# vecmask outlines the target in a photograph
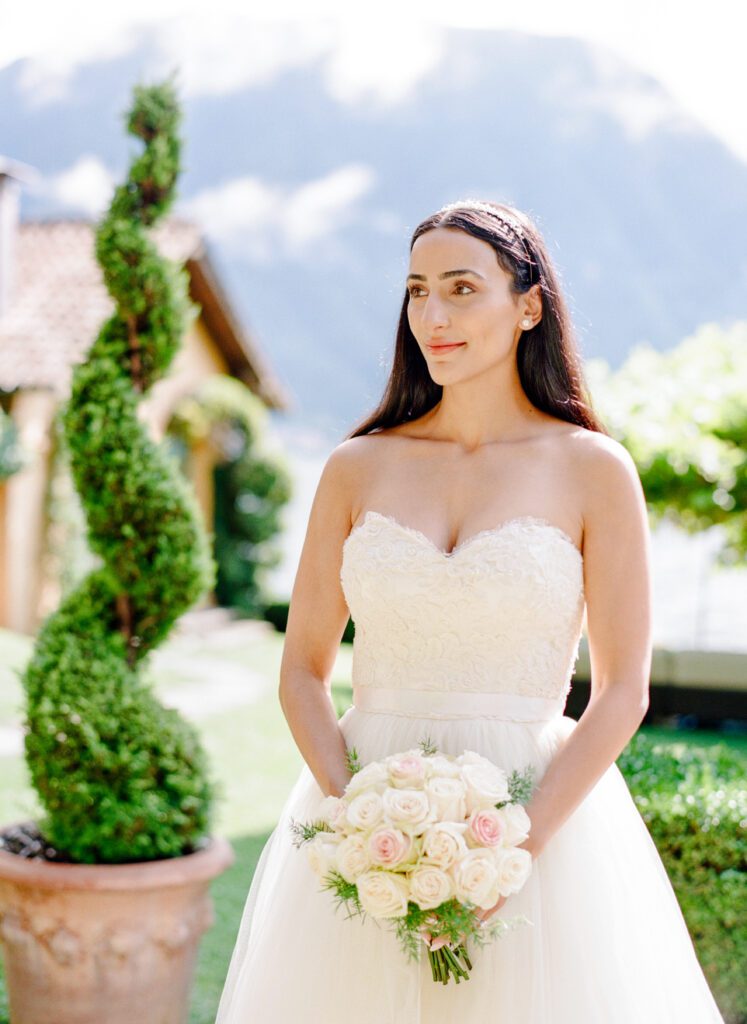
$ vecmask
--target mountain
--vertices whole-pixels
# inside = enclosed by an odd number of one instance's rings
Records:
[[[747,167],[700,124],[681,111],[660,85],[607,51],[581,41],[503,31],[448,30],[434,65],[399,100],[342,102],[330,89],[324,62],[319,56],[220,95],[192,94],[185,99],[185,170],[181,186],[181,212],[201,219],[232,299],[270,361],[298,400],[292,421],[335,442],[377,401],[385,382],[404,285],[410,233],[421,219],[444,203],[469,194],[513,202],[536,219],[561,275],[584,358],[603,357],[616,366],[639,340],[666,350],[704,321],[730,322],[747,310]],[[125,137],[122,120],[135,82],[162,72],[156,39],[143,34],[129,53],[79,66],[63,96],[41,104],[24,85],[24,61],[0,71],[0,153],[38,168],[43,186],[24,195],[22,210],[25,218],[80,214],[75,204],[90,204],[85,177],[73,173],[83,155],[105,177],[119,180],[137,144]]]

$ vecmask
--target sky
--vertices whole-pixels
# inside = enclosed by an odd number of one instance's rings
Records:
[[[747,162],[747,122],[743,110],[747,81],[738,0],[711,0],[707,5],[693,0],[613,0],[604,4],[587,0],[537,0],[523,5],[481,0],[457,4],[452,0],[380,1],[374,14],[351,11],[350,0],[315,0],[310,14],[308,0],[275,0],[269,5],[250,0],[211,0],[208,19],[205,4],[172,0],[132,0],[114,6],[88,0],[68,0],[63,4],[31,0],[25,3],[0,0],[0,68],[27,57],[21,84],[29,101],[42,105],[62,96],[79,64],[118,55],[132,47],[143,30],[158,25],[159,50],[164,67],[179,63],[185,94],[219,94],[268,79],[285,69],[323,58],[328,91],[342,102],[373,101],[395,104],[438,60],[446,30],[452,27],[503,29],[590,39],[659,81],[685,109],[718,136],[739,158]]]
[[[179,65],[180,90],[187,95],[223,95],[315,61],[322,67],[327,91],[341,103],[396,103],[438,63],[449,28],[516,30],[539,35],[577,37],[606,48],[610,57],[601,62],[602,81],[608,82],[605,103],[614,99],[618,60],[657,80],[684,110],[717,136],[740,159],[747,162],[747,122],[743,109],[747,88],[747,64],[739,21],[740,0],[624,0],[533,0],[532,4],[455,0],[378,0],[376,15],[356,13],[350,0],[297,0],[211,0],[210,4],[172,0],[129,0],[121,4],[71,0],[65,2],[0,0],[0,69],[26,57],[20,84],[28,102],[42,106],[63,97],[79,65],[118,56],[136,46],[142,33],[156,26],[162,71]],[[367,185],[366,169],[353,165],[333,170],[327,177],[303,183],[291,197],[282,193],[282,182],[258,186],[255,180],[231,181],[227,191],[202,194],[194,198],[194,216],[209,220],[214,232],[224,231],[227,243],[236,229],[248,238],[245,221],[236,219],[236,209],[245,209],[248,221],[267,218],[272,246],[283,236],[282,211],[292,210],[287,232],[302,223],[307,235],[285,239],[294,250],[316,242],[318,225],[328,223],[331,203],[337,220]],[[709,630],[722,630],[706,636],[699,625],[705,603],[695,584],[707,578],[701,570],[703,536],[683,547],[655,547],[656,575],[661,591],[656,618],[660,641],[731,646],[740,633],[729,617],[739,605],[734,574],[716,595],[717,578],[709,577]],[[87,196],[92,217],[108,199],[112,173],[92,154],[83,154],[77,163],[48,182],[64,205],[76,206]],[[295,473],[299,488],[285,559],[272,578],[279,595],[289,594],[311,497],[324,459],[317,455]],[[625,90],[629,107],[616,110],[632,131],[643,131],[668,111],[657,109],[657,90],[641,90],[638,99]]]

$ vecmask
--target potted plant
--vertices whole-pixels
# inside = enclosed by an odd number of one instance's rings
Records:
[[[215,790],[196,731],[175,712],[160,705],[142,674],[148,655],[214,580],[214,565],[196,501],[173,460],[150,439],[138,417],[138,401],[168,369],[193,309],[187,297],[186,273],[160,256],[146,232],[171,205],[179,169],[179,108],[171,80],[151,87],[137,86],[127,124],[145,145],[96,230],[96,255],[115,305],[83,363],[77,366],[63,419],[73,478],[86,514],[89,544],[100,563],[41,625],[25,675],[25,759],[44,814],[39,823],[10,826],[0,832],[0,926],[13,1024],[182,1024],[187,1020],[189,991],[200,937],[211,921],[209,881],[233,862],[230,844],[209,834]]]

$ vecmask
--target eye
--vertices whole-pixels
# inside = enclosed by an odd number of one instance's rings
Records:
[[[474,293],[475,289],[471,285],[463,281],[457,281],[454,289],[467,288],[467,292],[457,292],[461,295]],[[417,285],[413,285],[408,289],[410,298],[414,298],[418,297],[417,292],[422,290],[421,286]]]

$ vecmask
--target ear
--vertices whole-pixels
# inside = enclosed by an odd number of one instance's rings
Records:
[[[522,316],[528,316],[535,325],[542,319],[542,301],[541,288],[539,284],[534,284],[522,297],[522,305],[523,309]]]

